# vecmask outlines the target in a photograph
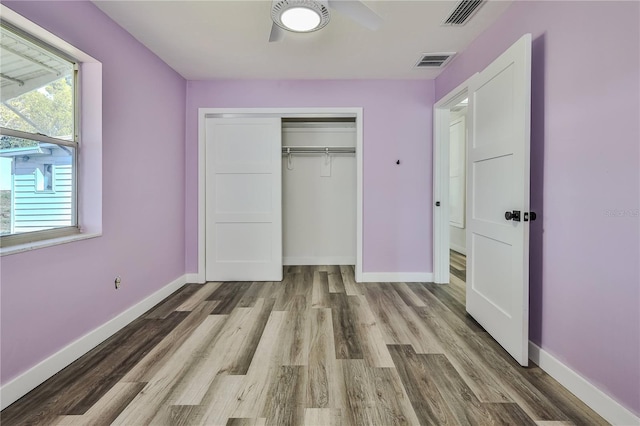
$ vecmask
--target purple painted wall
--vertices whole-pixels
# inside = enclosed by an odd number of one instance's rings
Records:
[[[640,132],[639,128],[640,106],[640,4],[635,2],[532,2],[516,1],[498,21],[452,62],[436,81],[436,94],[439,99],[475,72],[482,69],[520,37],[529,32],[533,34],[532,67],[532,130],[531,149],[532,171],[531,192],[533,210],[541,212],[538,221],[531,223],[530,334],[533,341],[634,412],[640,415],[640,230],[638,212],[640,201]]]
[[[103,63],[103,237],[2,257],[1,262],[1,310],[2,357],[0,381],[4,384],[184,274],[184,188],[185,164],[184,149],[186,81],[89,2],[30,2],[2,2],[7,6],[91,55]],[[113,282],[116,275],[122,275],[123,286],[115,292]]]
[[[432,108],[434,101],[434,81],[349,80],[341,81],[332,80],[316,81],[221,80],[217,81],[191,81],[187,83],[186,178],[186,264],[188,272],[197,272],[197,184],[197,114],[200,107],[364,107],[363,152],[364,170],[363,247],[363,272],[432,272],[432,219],[431,210],[432,188]],[[402,164],[395,165],[399,158]]]

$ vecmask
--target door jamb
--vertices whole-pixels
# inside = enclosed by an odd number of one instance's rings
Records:
[[[351,108],[198,108],[198,115],[198,260],[197,283],[205,283],[205,269],[206,207],[205,199],[206,195],[206,160],[206,118],[217,117],[231,118],[236,117],[269,117],[292,118],[329,118],[352,117],[356,118],[356,171],[357,175],[356,186],[356,254],[355,277],[356,282],[362,282],[363,225],[363,108],[359,107]]]
[[[450,109],[467,97],[469,85],[477,73],[447,94],[434,104],[433,115],[434,128],[433,143],[433,255],[434,283],[443,284],[448,284],[450,275],[450,260],[449,253],[450,245],[449,222],[449,143]],[[440,202],[440,206],[436,206],[436,202]],[[466,194],[467,200],[470,195]]]

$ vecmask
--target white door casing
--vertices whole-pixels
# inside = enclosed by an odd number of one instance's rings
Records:
[[[283,272],[282,263],[281,118],[206,118],[206,249],[206,281],[281,281]]]
[[[528,366],[529,270],[529,223],[524,220],[524,213],[529,212],[530,150],[531,44],[531,34],[526,34],[472,80],[469,86],[467,178],[467,276],[466,309],[492,336],[495,340],[523,366]],[[521,221],[506,220],[504,212],[521,211]]]
[[[449,210],[450,176],[449,168],[450,160],[450,128],[452,115],[451,110],[467,98],[470,82],[476,77],[477,72],[435,103],[433,118],[434,129],[433,136],[433,199],[434,203],[433,214],[433,277],[434,283],[445,284],[450,282],[450,214]]]

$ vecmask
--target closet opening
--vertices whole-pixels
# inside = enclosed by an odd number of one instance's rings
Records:
[[[356,265],[357,191],[356,136],[357,129],[355,117],[330,117],[312,118],[282,118],[282,169],[283,265]]]
[[[363,229],[363,109],[359,107],[346,108],[199,108],[198,157],[198,273],[189,275],[189,282],[224,281],[280,281],[284,267],[293,268],[299,265],[334,265],[349,269],[354,264],[355,282],[362,282]]]

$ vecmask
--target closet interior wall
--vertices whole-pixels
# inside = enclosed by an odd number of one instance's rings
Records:
[[[357,180],[356,157],[354,153],[332,153],[328,155],[321,153],[296,153],[289,155],[283,152],[282,161],[283,203],[283,264],[288,265],[356,265],[356,185]],[[282,147],[356,147],[356,130],[355,121],[305,121],[284,119],[282,125]]]

